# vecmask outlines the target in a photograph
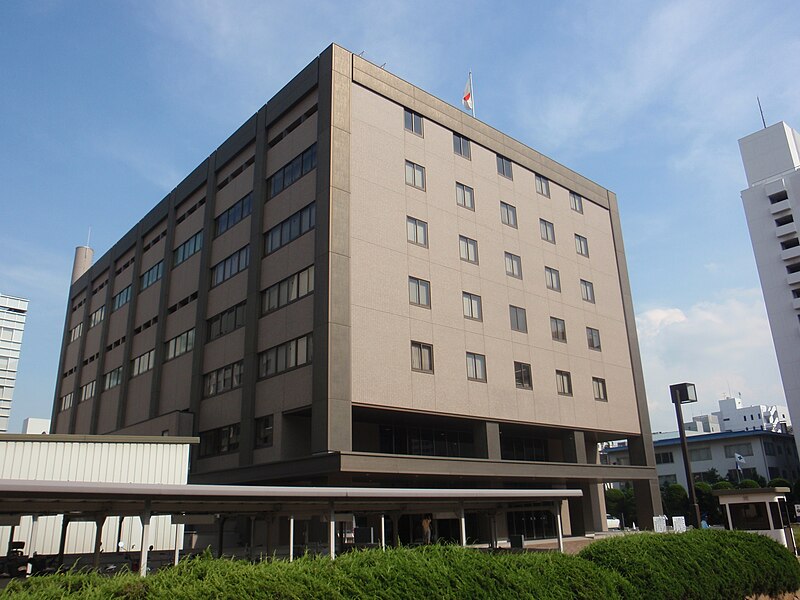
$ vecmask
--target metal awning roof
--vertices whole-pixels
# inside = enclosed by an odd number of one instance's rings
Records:
[[[334,510],[342,512],[381,512],[461,506],[467,509],[498,507],[510,504],[515,506],[554,502],[583,496],[581,490],[569,489],[449,489],[269,486],[135,484],[10,480],[0,481],[0,514],[12,515],[83,514],[138,515],[148,511],[152,514],[272,513],[287,514],[291,512],[314,513]]]

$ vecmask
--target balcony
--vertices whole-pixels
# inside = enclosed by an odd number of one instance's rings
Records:
[[[797,233],[797,228],[795,222],[791,222],[781,226],[778,226],[775,231],[776,237],[779,238],[790,234]]]
[[[800,272],[796,272],[798,273],[793,273],[788,275],[787,277],[787,281],[790,286],[800,283]]]
[[[792,303],[793,308],[795,309],[800,310],[800,298],[793,298]]]
[[[789,199],[785,199],[774,204],[770,205],[770,212],[773,214],[777,214],[785,211],[790,209]]]
[[[781,251],[781,258],[784,260],[789,260],[800,256],[800,246],[796,246],[791,248]]]

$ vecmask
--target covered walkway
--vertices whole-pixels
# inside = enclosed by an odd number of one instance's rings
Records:
[[[107,517],[115,516],[139,517],[143,525],[139,565],[140,574],[146,575],[150,542],[150,518],[157,515],[169,515],[175,524],[215,524],[219,533],[217,552],[221,552],[224,521],[230,517],[250,517],[250,552],[253,559],[255,522],[262,519],[268,526],[273,517],[287,517],[289,522],[289,561],[294,557],[295,518],[323,516],[327,522],[331,559],[336,555],[336,524],[342,515],[362,514],[380,516],[380,547],[386,546],[386,518],[391,518],[395,526],[400,515],[448,511],[457,514],[460,524],[460,544],[467,545],[465,511],[480,511],[488,513],[492,529],[492,547],[497,545],[495,514],[511,505],[518,508],[549,506],[556,520],[558,549],[563,552],[562,504],[566,499],[582,497],[581,490],[555,489],[448,489],[380,488],[135,484],[6,480],[0,482],[0,525],[16,525],[23,515],[39,516],[63,515],[59,559],[62,563],[69,521],[93,521],[96,525],[94,564],[100,563],[100,533]],[[179,557],[181,541],[176,534],[174,553],[175,562]],[[27,551],[31,554],[36,550],[30,546]]]

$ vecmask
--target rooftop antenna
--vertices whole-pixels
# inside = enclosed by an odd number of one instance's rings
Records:
[[[365,52],[365,50],[362,50],[358,55],[359,57],[363,57],[363,56]]]
[[[383,69],[384,69],[384,68],[387,63],[385,61],[381,66],[380,64],[380,68]]]
[[[757,100],[761,117],[763,126],[765,130],[767,127],[765,121],[765,120],[762,107],[760,101],[760,99],[757,95]]]

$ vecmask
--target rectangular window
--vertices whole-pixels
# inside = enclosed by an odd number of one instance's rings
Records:
[[[108,390],[121,384],[122,376],[122,367],[120,366],[108,372],[104,376],[104,390]]]
[[[511,305],[509,307],[511,329],[518,332],[527,333],[527,326],[526,313],[525,309]]]
[[[128,286],[115,295],[112,301],[112,312],[120,308],[129,302],[131,297],[131,285]]]
[[[412,370],[422,372],[433,373],[433,349],[432,345],[419,342],[411,341],[411,366]]]
[[[595,303],[595,296],[593,287],[593,283],[585,280],[580,280],[581,294],[584,301],[592,303]]]
[[[608,402],[606,383],[605,379],[594,377],[592,379],[594,398],[597,401]]]
[[[404,111],[404,125],[405,129],[420,136],[424,136],[423,129],[423,119],[421,115],[406,108]]]
[[[588,345],[589,349],[597,350],[601,350],[600,335],[599,330],[594,328],[588,327],[586,329]]]
[[[707,460],[711,460],[712,458],[711,447],[702,447],[698,448],[689,449],[689,456],[690,462],[693,462]]]
[[[467,378],[473,381],[486,382],[486,368],[485,357],[484,355],[467,352],[466,356]]]
[[[195,234],[182,244],[175,249],[174,254],[173,266],[177,266],[202,249],[203,239],[203,231],[201,230]]]
[[[473,188],[457,182],[456,185],[456,197],[457,205],[464,207],[471,210],[475,210],[474,199],[474,192]]]
[[[583,213],[583,198],[579,195],[573,192],[570,192],[570,208],[574,211],[579,213]]]
[[[572,396],[571,374],[566,371],[556,370],[556,375],[557,391],[559,395]]]
[[[252,213],[252,192],[246,195],[225,211],[215,218],[214,235],[216,237],[222,234],[248,216]]]
[[[415,305],[430,308],[430,282],[410,276],[408,280],[409,294],[409,303]]]
[[[552,339],[558,341],[562,342],[566,342],[567,338],[565,325],[565,321],[561,319],[553,317],[550,317],[551,331]]]
[[[203,397],[210,397],[238,388],[242,385],[243,369],[243,361],[238,361],[205,374],[203,380]]]
[[[546,287],[551,290],[561,292],[560,277],[559,271],[550,267],[545,267],[545,271]]]
[[[208,333],[208,341],[212,341],[232,332],[240,327],[244,326],[246,317],[246,301],[244,301],[210,318],[207,325]]]
[[[213,288],[248,268],[250,259],[249,244],[233,254],[211,268],[211,287]]]
[[[83,328],[83,323],[81,322],[69,331],[69,342],[75,341],[77,339],[81,336]]]
[[[81,387],[80,391],[80,395],[79,402],[82,402],[95,396],[95,381],[92,381]]]
[[[267,179],[267,184],[268,200],[272,198],[282,191],[287,188],[316,167],[317,162],[316,143],[315,143]]]
[[[425,247],[428,247],[428,226],[426,222],[420,220],[410,216],[407,216],[407,240],[411,243]]]
[[[548,179],[540,175],[536,174],[535,177],[535,185],[537,193],[546,197],[550,197],[550,188]]]
[[[73,403],[73,393],[71,392],[61,398],[60,409],[62,412],[72,407]]]
[[[497,170],[499,174],[510,179],[513,179],[512,164],[510,160],[498,154],[496,158],[497,160]]]
[[[674,457],[672,452],[655,452],[655,460],[656,464],[670,464],[674,463]]]
[[[459,248],[461,260],[472,263],[478,264],[478,252],[477,241],[463,236],[459,236]]]
[[[481,321],[482,319],[482,314],[481,297],[477,295],[466,292],[462,292],[463,308],[463,313],[465,318]]]
[[[154,365],[154,350],[151,350],[135,358],[131,362],[131,377],[134,377],[152,369]]]
[[[577,234],[575,234],[576,253],[589,258],[588,242],[587,238]]]
[[[164,343],[166,347],[165,361],[175,358],[193,350],[195,337],[195,329],[193,328]]]
[[[288,244],[315,227],[315,202],[308,205],[285,220],[269,230],[265,235],[265,255],[269,255],[284,246]]]
[[[501,201],[500,203],[501,213],[501,222],[504,224],[517,229],[517,215],[515,207]]]
[[[529,364],[515,361],[514,364],[516,387],[522,389],[532,389],[532,380],[531,365]]]
[[[305,269],[288,277],[274,284],[262,292],[262,315],[279,309],[314,292],[314,264]]]
[[[140,290],[144,290],[160,280],[163,274],[163,260],[152,267],[140,277],[141,284]]]
[[[506,252],[505,253],[505,261],[506,271],[507,275],[520,279],[522,279],[521,259],[519,256]]]
[[[273,443],[274,422],[273,415],[268,415],[266,416],[257,418],[255,421],[255,443],[256,447],[271,447]]]
[[[540,230],[541,238],[546,241],[554,244],[556,243],[555,238],[554,226],[552,222],[547,221],[543,219],[540,219]]]
[[[425,168],[422,166],[406,160],[405,165],[405,178],[406,184],[424,191],[425,189]]]
[[[312,334],[310,333],[295,339],[285,342],[262,352],[258,355],[259,373],[259,378],[268,378],[305,365],[311,364],[313,352]]]
[[[749,441],[748,443],[743,443],[724,446],[724,450],[726,458],[734,458],[734,454],[739,454],[742,456],[753,456],[753,452],[752,445]]]
[[[101,306],[100,308],[95,311],[90,315],[89,326],[90,329],[100,323],[104,319],[105,313],[105,306]]]
[[[455,154],[456,154],[465,158],[468,160],[471,160],[471,153],[470,140],[467,138],[459,135],[453,132],[453,145]]]
[[[225,454],[237,451],[239,446],[240,424],[236,423],[231,425],[212,430],[199,433],[200,442],[199,447],[199,454],[200,458]]]

